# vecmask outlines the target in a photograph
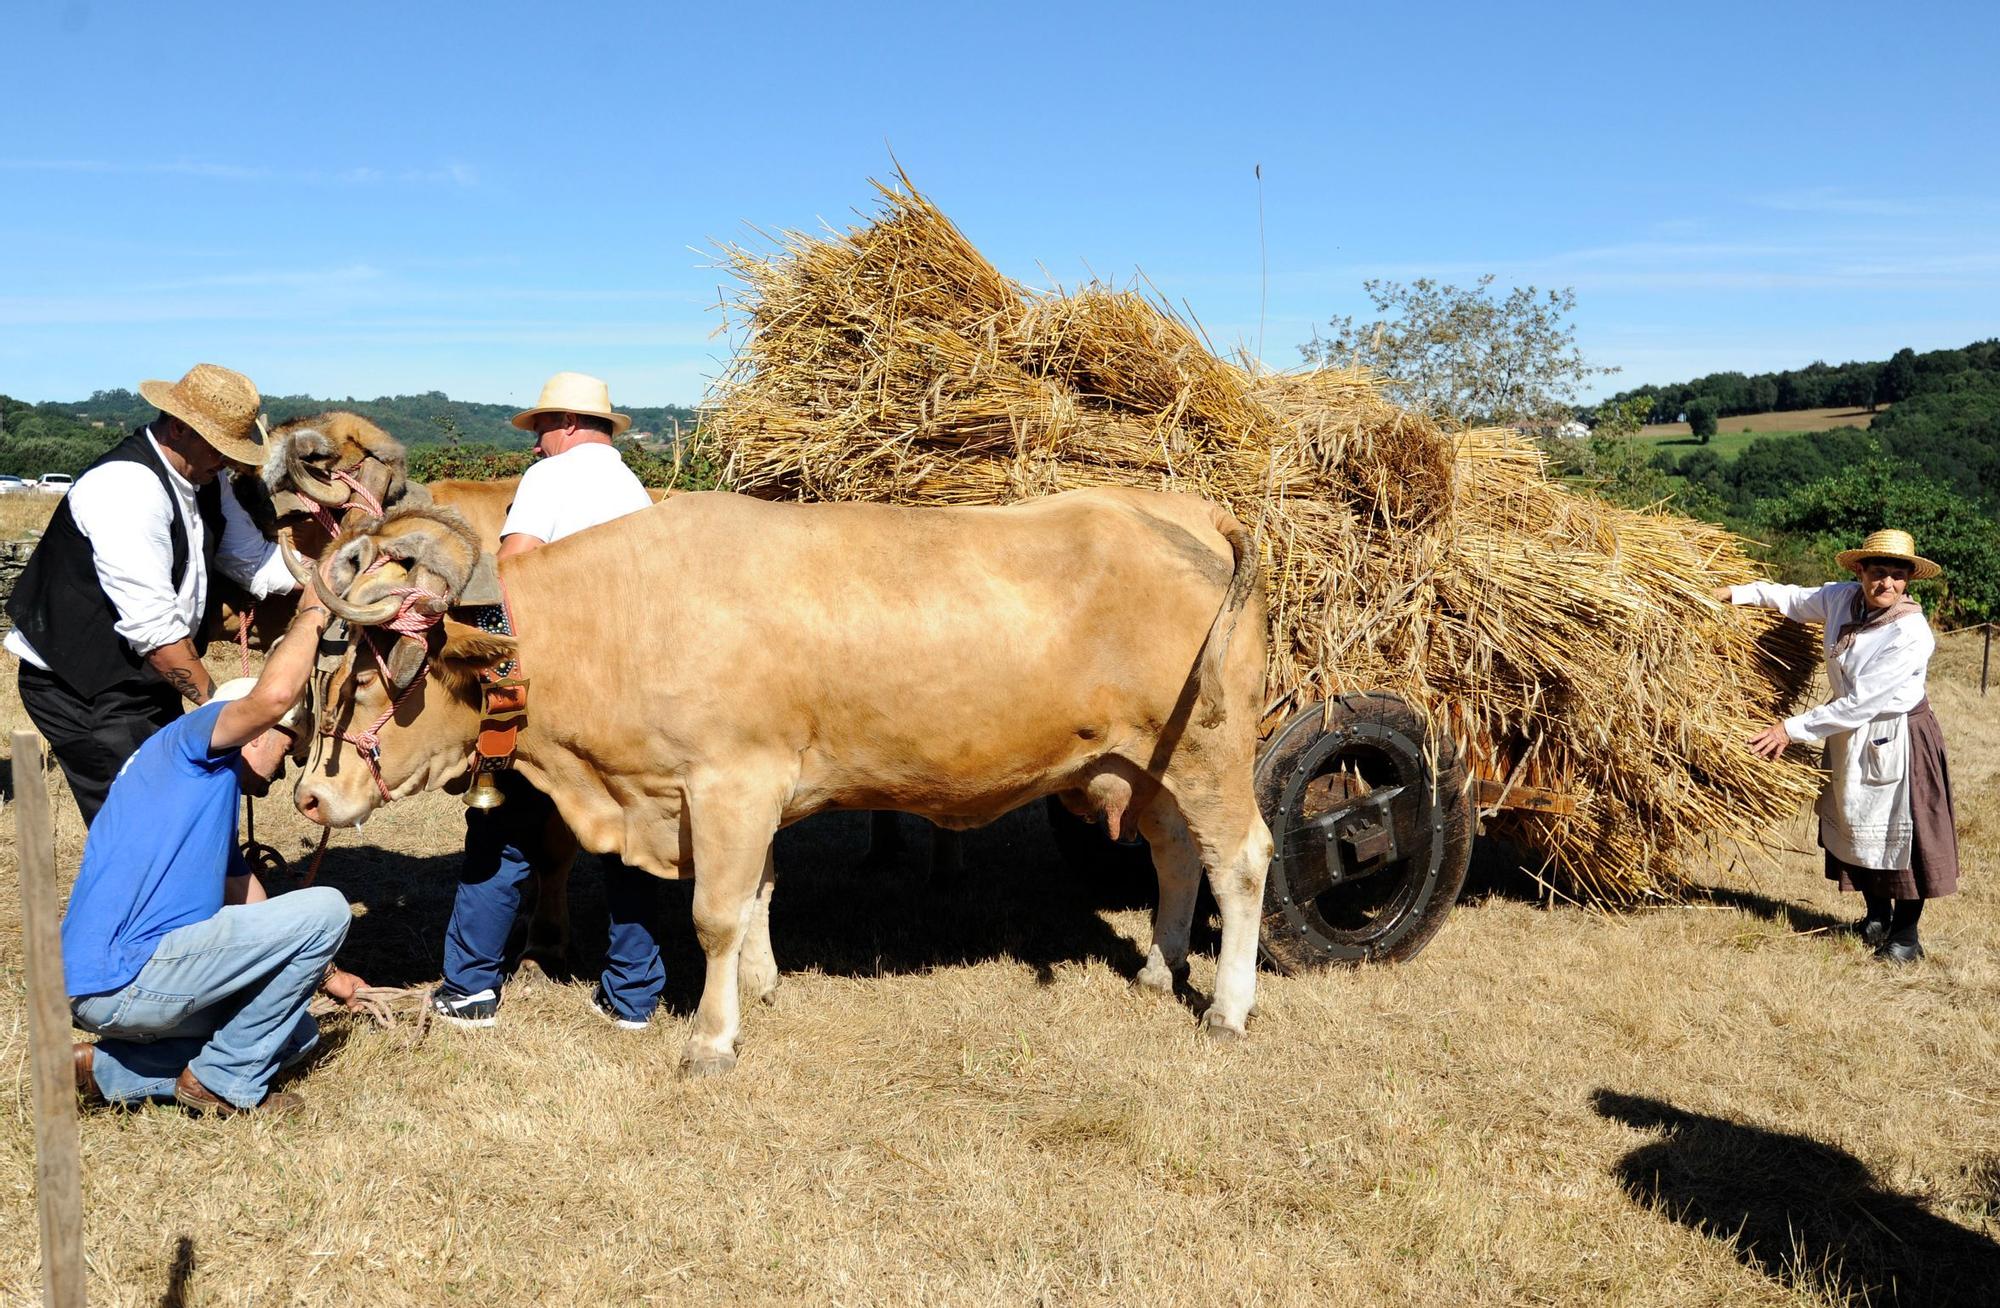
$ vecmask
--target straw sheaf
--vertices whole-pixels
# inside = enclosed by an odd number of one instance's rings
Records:
[[[1488,825],[1546,855],[1553,886],[1617,903],[1678,892],[1693,858],[1726,838],[1753,842],[1817,793],[1811,768],[1757,760],[1742,742],[1801,696],[1817,653],[1799,628],[1714,604],[1711,588],[1753,577],[1740,540],[1706,523],[1619,508],[1550,481],[1539,449],[1510,430],[1453,430],[1387,402],[1364,371],[1257,374],[1217,357],[1190,323],[1142,295],[1093,285],[1070,293],[1030,291],[999,274],[932,203],[906,186],[880,189],[882,215],[850,233],[780,235],[775,253],[724,251],[742,286],[732,305],[748,330],[705,427],[735,488],[771,498],[866,499],[915,504],[993,504],[1094,484],[1169,489],[1212,497],[1259,533],[1267,554],[1272,718],[1343,692],[1384,688],[1404,696],[1458,741],[1483,775],[1573,795],[1578,812],[1566,818],[1502,811]]]

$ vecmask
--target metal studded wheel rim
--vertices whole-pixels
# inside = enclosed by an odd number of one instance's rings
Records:
[[[1310,744],[1287,768],[1274,828],[1277,847],[1271,870],[1275,904],[1295,934],[1318,948],[1328,960],[1370,960],[1390,950],[1404,935],[1417,928],[1420,915],[1412,909],[1428,900],[1439,880],[1446,846],[1445,812],[1429,790],[1430,776],[1420,743],[1387,724],[1363,720],[1345,723]],[[1291,888],[1308,880],[1302,873],[1297,833],[1308,818],[1308,792],[1313,783],[1336,770],[1344,759],[1365,763],[1378,779],[1392,772],[1398,784],[1413,787],[1414,802],[1423,803],[1422,836],[1411,851],[1378,872],[1297,898]]]

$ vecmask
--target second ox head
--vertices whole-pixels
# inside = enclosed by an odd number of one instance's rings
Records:
[[[448,509],[414,506],[344,532],[317,567],[287,555],[302,583],[312,585],[350,630],[347,649],[324,660],[317,678],[318,740],[295,790],[295,805],[307,819],[329,826],[356,826],[388,799],[439,787],[468,772],[481,718],[479,676],[512,655],[513,642],[446,618],[481,565],[480,542],[461,516]]]
[[[427,502],[427,496],[407,481],[407,452],[401,443],[373,423],[352,413],[338,411],[284,423],[271,431],[261,475],[236,480],[236,496],[268,540],[287,530],[302,550],[316,557],[330,541],[319,523],[327,512],[350,523],[379,506]]]

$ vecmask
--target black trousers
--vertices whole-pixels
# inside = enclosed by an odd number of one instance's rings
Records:
[[[90,697],[80,696],[58,678],[23,661],[19,671],[18,688],[27,715],[48,742],[69,783],[87,828],[94,821],[119,770],[146,739],[181,716],[181,696],[162,682],[127,682]]]

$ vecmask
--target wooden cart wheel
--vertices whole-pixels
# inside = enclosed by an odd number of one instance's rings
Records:
[[[1416,955],[1440,929],[1465,880],[1474,828],[1463,763],[1448,740],[1436,742],[1435,776],[1425,756],[1425,723],[1406,703],[1390,694],[1343,695],[1324,713],[1318,704],[1299,713],[1266,743],[1256,766],[1257,797],[1276,844],[1266,888],[1260,952],[1272,967],[1286,973],[1328,965],[1405,960]]]

